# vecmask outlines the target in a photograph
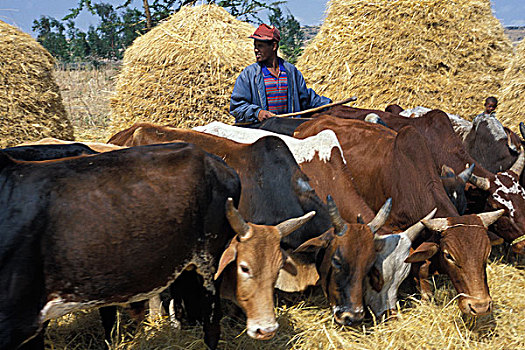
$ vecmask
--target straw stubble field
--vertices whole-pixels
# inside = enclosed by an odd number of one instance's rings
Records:
[[[475,319],[462,316],[454,299],[455,293],[449,281],[441,277],[435,279],[435,301],[423,302],[411,289],[404,288],[398,318],[382,323],[370,318],[362,325],[355,328],[338,326],[334,323],[329,307],[319,289],[303,294],[291,294],[278,293],[276,309],[280,325],[277,336],[269,342],[258,342],[249,338],[244,332],[244,319],[227,306],[222,325],[221,349],[450,349],[525,349],[525,265],[522,259],[517,261],[510,254],[501,261],[502,249],[498,248],[487,268],[489,285],[494,302],[494,311],[491,316]],[[60,88],[65,107],[72,123],[77,140],[106,142],[110,135],[109,100],[113,93],[118,67],[112,67],[96,70],[56,70],[56,79]],[[136,326],[127,317],[125,312],[119,315],[119,326],[115,330],[113,349],[204,349],[201,327],[185,327],[180,331],[172,330],[168,319],[147,320]],[[102,326],[96,310],[67,315],[51,322],[46,335],[46,346],[50,349],[102,349],[104,345]]]

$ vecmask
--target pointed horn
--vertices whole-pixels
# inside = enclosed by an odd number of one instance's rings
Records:
[[[472,164],[471,166],[461,172],[458,176],[464,183],[468,183],[467,182],[470,178],[473,172],[475,165],[476,164]]]
[[[482,221],[485,228],[487,228],[500,218],[503,214],[504,213],[504,209],[500,209],[500,210],[489,212],[481,213],[476,215],[482,220]]]
[[[380,227],[384,225],[387,220],[391,210],[392,204],[392,199],[388,198],[384,204],[374,218],[368,225],[373,233],[375,233]]]
[[[335,230],[336,235],[341,236],[346,232],[346,225],[343,219],[340,214],[338,209],[331,195],[327,195],[327,205],[330,218]]]
[[[231,226],[238,236],[241,241],[246,240],[250,237],[252,230],[250,230],[250,226],[247,224],[233,204],[233,198],[228,198],[226,205],[226,215],[229,222]]]
[[[315,211],[312,211],[298,218],[292,218],[285,221],[281,223],[276,226],[280,233],[282,239],[288,235],[299,228],[311,219],[316,213]]]
[[[404,232],[410,240],[412,243],[416,239],[418,235],[425,227],[425,225],[420,221],[410,227],[406,230]],[[432,219],[437,211],[437,208],[434,208],[429,214],[422,219],[423,220],[428,220]]]
[[[525,124],[522,122],[520,122],[519,126],[520,132],[522,136],[522,138],[524,138],[525,140]]]
[[[441,232],[445,231],[449,226],[447,218],[436,218],[438,219],[421,220],[421,223],[430,230],[434,231]]]
[[[476,186],[477,187],[482,190],[488,191],[490,188],[490,180],[486,178],[482,177],[479,177],[473,174],[470,177],[469,182]]]
[[[510,131],[505,130],[505,131],[507,138],[507,145],[510,150],[516,152],[518,152],[518,150],[516,146],[512,141],[512,136]]]
[[[515,163],[514,163],[510,169],[510,171],[512,171],[517,174],[518,178],[520,176],[525,166],[525,155],[524,150],[522,145],[520,148],[520,152],[518,158]]]

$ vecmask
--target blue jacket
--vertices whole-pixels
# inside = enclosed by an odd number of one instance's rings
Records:
[[[258,122],[257,116],[260,110],[268,110],[265,85],[259,63],[254,63],[243,70],[237,79],[231,96],[230,105],[230,112],[235,118],[235,122]],[[288,80],[288,113],[300,111],[332,103],[330,99],[316,94],[314,90],[307,88],[304,78],[298,69],[290,63],[284,61],[283,64],[287,74]]]

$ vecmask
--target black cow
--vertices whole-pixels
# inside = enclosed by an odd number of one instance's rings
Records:
[[[205,341],[211,347],[216,347],[219,335],[220,305],[217,291],[218,285],[213,278],[220,257],[228,242],[235,234],[227,220],[224,207],[228,197],[239,198],[240,186],[238,175],[221,160],[190,144],[179,143],[169,145],[141,147],[60,161],[30,162],[16,161],[0,150],[0,233],[0,349],[15,349],[38,333],[45,321],[78,309],[142,300],[164,288],[188,267],[197,266],[204,279],[202,304],[206,315],[204,319]]]
[[[93,150],[84,144],[78,143],[74,143],[70,144],[59,144],[39,145],[21,146],[6,148],[2,150],[5,153],[11,157],[18,160],[33,161],[38,161],[49,160],[86,155],[98,154],[99,152]]]

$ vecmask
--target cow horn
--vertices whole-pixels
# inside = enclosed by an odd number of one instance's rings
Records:
[[[512,171],[517,174],[518,178],[520,176],[524,168],[525,164],[525,153],[522,145],[520,148],[520,152],[518,158],[515,163],[514,163],[510,169],[510,171]]]
[[[233,204],[233,198],[228,198],[226,205],[226,215],[229,222],[231,226],[238,236],[241,241],[246,240],[251,236],[252,231],[249,226],[245,221]]]
[[[288,235],[294,231],[299,228],[311,219],[316,213],[315,211],[312,211],[298,218],[292,218],[285,221],[281,223],[276,226],[280,233],[282,239]]]
[[[489,212],[481,213],[476,215],[482,220],[482,221],[485,228],[487,228],[500,218],[503,214],[504,213],[504,209],[500,209],[500,210]]]
[[[482,177],[479,177],[474,174],[473,173],[470,177],[469,182],[476,186],[477,187],[482,190],[488,191],[490,188],[490,180],[486,178]]]
[[[473,172],[475,165],[475,163],[474,162],[471,166],[461,172],[458,176],[458,178],[459,178],[465,183],[469,180]]]
[[[512,135],[510,130],[505,130],[505,131],[507,138],[507,145],[510,150],[514,152],[518,152],[518,150],[516,146],[512,141]]]
[[[373,233],[375,233],[380,227],[384,225],[387,220],[391,210],[392,204],[392,199],[388,198],[384,204],[374,218],[368,225]]]
[[[522,122],[520,122],[519,127],[522,137],[523,138],[525,139],[525,124]]]
[[[415,242],[414,241],[420,232],[424,229],[425,225],[420,220],[406,230],[404,232],[410,240],[411,242]],[[423,220],[428,220],[432,219],[437,211],[437,208],[434,208],[429,214],[422,219]]]
[[[440,232],[442,232],[449,228],[448,219],[446,218],[435,218],[437,219],[432,219],[424,220],[426,219],[421,220],[421,223],[430,230]]]
[[[347,227],[343,219],[340,214],[335,202],[330,194],[327,197],[327,205],[330,218],[335,230],[336,235],[341,236],[346,232]]]

